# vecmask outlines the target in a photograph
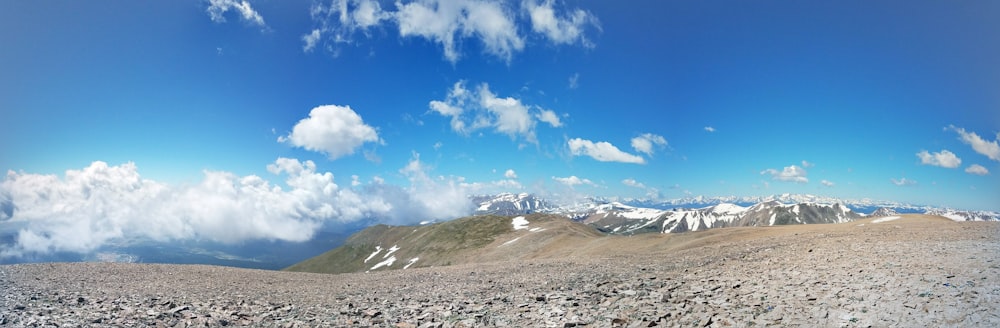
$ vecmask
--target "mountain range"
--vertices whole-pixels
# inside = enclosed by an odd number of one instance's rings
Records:
[[[1000,221],[1000,213],[987,211],[963,211],[943,208],[868,201],[855,202],[804,195],[785,195],[757,198],[692,198],[637,206],[620,201],[590,198],[577,202],[559,205],[530,194],[507,194],[473,197],[478,206],[476,215],[445,222],[424,222],[418,226],[398,226],[378,225],[362,230],[349,238],[339,247],[287,268],[291,271],[336,273],[372,271],[562,256],[585,256],[591,250],[620,247],[615,235],[640,237],[652,243],[683,244],[691,240],[706,242],[705,236],[717,235],[697,233],[716,228],[738,228],[819,224],[855,224],[859,226],[916,217],[947,221]],[[866,214],[852,208],[874,208]],[[746,206],[738,204],[760,200]],[[656,236],[672,236],[663,240]]]
[[[772,225],[769,213],[765,219],[757,216],[774,208],[775,222],[813,223],[834,223],[866,216],[885,216],[897,214],[922,214],[939,215],[958,221],[1000,221],[1000,212],[960,210],[949,208],[866,199],[854,200],[804,194],[785,194],[765,196],[738,197],[734,196],[712,197],[699,196],[667,200],[618,199],[588,197],[578,201],[559,204],[531,194],[524,193],[518,194],[505,193],[496,195],[473,196],[473,200],[478,206],[475,214],[520,215],[535,213],[545,213],[566,215],[578,220],[589,219],[593,221],[592,215],[599,212],[613,216],[619,213],[633,219],[640,217],[648,220],[655,216],[665,215],[667,210],[688,214],[687,218],[700,215],[706,218],[744,216],[751,220],[741,225]],[[704,221],[705,227],[715,227],[715,220]],[[687,230],[682,229],[674,232],[693,230],[696,226],[693,221]],[[745,214],[739,208],[748,210]],[[732,212],[740,211],[741,215]]]

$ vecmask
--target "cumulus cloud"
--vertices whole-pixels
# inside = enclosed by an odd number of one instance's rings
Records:
[[[563,184],[567,186],[572,187],[580,185],[585,185],[596,186],[596,184],[590,180],[585,178],[580,178],[574,175],[567,177],[557,177],[553,176],[552,179],[557,182]]]
[[[705,131],[710,132],[715,132],[716,130],[716,129],[710,126],[705,126],[704,129]]]
[[[832,187],[836,184],[835,183],[824,179],[819,182],[824,186],[828,187]]]
[[[0,186],[0,218],[22,228],[18,231],[13,244],[0,244],[0,258],[55,252],[91,252],[108,243],[147,239],[160,241],[181,240],[206,240],[224,243],[236,243],[247,240],[273,240],[302,241],[310,239],[320,226],[366,219],[397,224],[412,223],[427,219],[448,219],[470,214],[472,209],[466,190],[457,179],[431,178],[417,157],[401,171],[410,181],[408,188],[377,183],[356,188],[342,188],[336,184],[332,172],[318,172],[314,162],[285,158],[279,158],[266,167],[268,172],[284,179],[284,186],[273,184],[257,175],[241,176],[221,171],[205,171],[203,180],[196,185],[173,186],[142,178],[133,162],[111,167],[103,162],[95,162],[83,169],[66,171],[65,177],[9,171]]]
[[[516,173],[513,169],[508,169],[504,174],[505,177],[509,179],[517,179],[518,177]]]
[[[646,133],[642,135],[631,139],[631,145],[636,151],[644,153],[648,156],[652,156],[654,150],[654,146],[663,147],[668,143],[664,137],[654,134]]]
[[[606,142],[594,142],[585,139],[576,138],[568,140],[568,144],[571,154],[575,156],[581,156],[585,155],[602,162],[616,162],[640,164],[644,164],[645,160],[642,157],[624,152],[619,149],[610,143]]]
[[[524,41],[518,33],[512,15],[504,10],[500,3],[488,1],[472,0],[420,0],[405,4],[396,2],[397,11],[395,15],[401,37],[418,36],[434,41],[443,47],[445,59],[455,63],[461,57],[458,48],[459,39],[474,37],[482,42],[486,52],[502,59],[509,61],[515,51],[520,51],[524,46]]]
[[[965,171],[967,173],[976,175],[980,175],[980,176],[989,174],[989,170],[986,168],[978,164],[972,164],[972,165],[966,168]]]
[[[1000,143],[998,140],[988,141],[982,138],[974,132],[968,132],[963,128],[959,128],[952,125],[946,128],[952,130],[959,134],[960,138],[963,142],[972,146],[973,150],[980,154],[987,156],[990,159],[996,161],[1000,161]],[[998,134],[996,139],[1000,139],[1000,134]]]
[[[266,29],[266,25],[262,16],[252,8],[248,1],[226,0],[209,0],[209,6],[206,11],[207,11],[212,21],[220,23],[225,22],[225,13],[231,10],[234,10],[238,12],[242,20]]]
[[[893,184],[897,186],[909,186],[916,185],[917,181],[909,179],[908,179],[904,177],[899,179],[898,180],[893,178],[890,179]]]
[[[467,135],[473,131],[484,128],[491,128],[496,132],[508,135],[512,138],[521,138],[530,143],[537,143],[536,134],[536,126],[538,121],[545,122],[554,127],[563,126],[555,112],[524,104],[519,99],[511,97],[500,97],[491,91],[488,84],[484,83],[474,90],[470,90],[465,87],[465,80],[454,83],[445,100],[434,100],[429,102],[429,107],[432,111],[444,116],[451,118],[451,128],[456,132]]]
[[[950,168],[955,168],[959,167],[961,163],[961,159],[959,158],[953,153],[947,150],[943,150],[939,152],[931,153],[925,150],[922,151],[915,154],[921,160],[921,164]]]
[[[795,165],[791,165],[783,168],[781,171],[774,169],[767,169],[760,172],[761,175],[770,175],[773,180],[801,183],[808,183],[807,172],[805,169]]]
[[[331,160],[347,155],[353,154],[358,147],[368,142],[376,142],[380,140],[375,129],[363,122],[361,117],[348,106],[327,105],[317,107],[311,110],[308,117],[301,120],[294,126],[292,132],[286,136],[280,136],[277,141],[310,150],[325,153]]]
[[[814,166],[815,166],[815,164],[807,161],[805,160],[804,159],[801,163],[804,168],[810,168]]]
[[[523,10],[529,14],[532,31],[543,35],[556,44],[570,44],[579,42],[588,48],[594,46],[585,36],[583,32],[586,27],[590,26],[600,28],[598,19],[588,12],[581,9],[572,10],[561,17],[557,14],[553,0],[546,0],[541,3],[535,0],[524,0],[522,3]]]
[[[414,37],[428,40],[441,46],[446,60],[455,63],[463,56],[461,48],[465,40],[475,40],[482,44],[483,52],[509,62],[514,54],[524,49],[526,37],[519,32],[518,19],[523,17],[510,7],[519,5],[499,1],[481,0],[435,0],[395,1],[395,10],[382,8],[376,0],[330,0],[315,3],[311,9],[312,18],[320,34],[326,35],[328,40],[335,43],[351,42],[358,30],[368,35],[368,29],[392,23],[396,25],[400,37]],[[555,44],[573,44],[578,42],[587,47],[593,47],[593,43],[584,34],[585,27],[592,26],[599,29],[598,19],[584,10],[557,9],[551,1],[543,3],[525,1],[521,4],[534,32]],[[312,49],[309,39],[303,37],[304,49]]]

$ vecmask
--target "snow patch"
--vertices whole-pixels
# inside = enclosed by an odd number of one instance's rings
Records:
[[[415,257],[415,258],[410,259],[407,264],[402,268],[405,269],[406,269],[415,263],[419,260],[419,257]]]
[[[400,249],[397,245],[393,245],[388,251],[384,256],[383,254],[383,259],[387,258],[388,257],[392,254]]]
[[[500,247],[508,245],[513,243],[520,239],[520,237],[518,237],[514,239],[509,241],[505,242],[499,246],[497,247]]]
[[[513,218],[512,223],[514,231],[515,230],[527,229],[529,227],[527,227],[529,223],[523,216],[520,216]]]
[[[885,222],[896,220],[901,218],[898,216],[888,216],[890,217],[885,217],[876,219],[871,222],[871,223],[875,224]]]
[[[543,228],[542,228],[534,227],[536,228],[532,228],[528,231],[533,232],[538,232],[547,230]]]
[[[381,252],[382,248],[380,246],[376,246],[376,251],[370,254],[364,261],[364,263],[366,263],[371,259]]]
[[[967,221],[967,218],[965,217],[952,212],[947,212],[949,213],[943,213],[939,214],[939,215],[950,219],[954,221]]]
[[[392,256],[387,259],[383,261],[376,264],[368,270],[375,270],[383,266],[391,266],[396,260],[396,256]]]

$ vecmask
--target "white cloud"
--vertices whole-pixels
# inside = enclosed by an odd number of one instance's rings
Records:
[[[649,187],[642,183],[632,178],[626,178],[621,181],[624,185],[644,190],[646,198],[652,200],[661,199],[662,195],[658,189],[653,187]],[[675,184],[674,186],[671,186],[671,189],[676,189],[680,186]]]
[[[639,156],[623,152],[613,145],[607,142],[599,142],[595,143],[589,140],[575,138],[569,140],[568,144],[571,154],[575,156],[585,155],[602,162],[616,162],[640,164],[644,164],[645,160]]]
[[[451,118],[450,127],[456,132],[467,135],[473,131],[484,128],[490,128],[499,133],[505,134],[513,138],[522,138],[529,143],[537,143],[536,134],[537,121],[545,122],[554,127],[563,126],[555,112],[523,104],[519,99],[511,97],[499,97],[491,91],[488,84],[484,83],[474,90],[470,90],[465,87],[465,80],[454,83],[445,100],[434,100],[429,102],[429,108],[434,112]]]
[[[955,168],[959,167],[961,163],[961,159],[959,158],[953,153],[947,150],[943,150],[939,152],[931,153],[925,150],[922,151],[915,154],[921,160],[921,164],[930,165],[948,168]]]
[[[308,34],[301,36],[304,43],[303,48],[303,52],[308,52],[312,51],[319,40],[321,35],[320,29],[314,29]]]
[[[248,1],[226,0],[209,0],[209,5],[207,11],[212,21],[220,23],[226,21],[224,15],[227,12],[232,9],[238,12],[243,20],[266,29],[266,25],[262,16],[252,8]]]
[[[649,133],[646,133],[642,135],[631,139],[631,145],[636,151],[644,153],[648,156],[652,156],[654,149],[654,145],[660,147],[664,146],[668,143],[665,138],[661,136]]]
[[[516,173],[513,169],[509,169],[505,171],[504,176],[509,179],[517,179],[518,177]]]
[[[824,179],[819,182],[824,186],[828,187],[832,187],[836,184],[835,183]]]
[[[599,28],[598,20],[591,14],[581,9],[573,10],[562,17],[558,17],[555,9],[553,0],[546,0],[540,3],[535,0],[524,0],[521,7],[529,14],[532,31],[543,35],[556,44],[571,44],[579,41],[582,44],[587,47],[592,47],[593,45],[585,36],[583,32],[585,28],[589,25]]]
[[[568,82],[568,88],[571,89],[575,89],[579,87],[579,81],[580,75],[579,73],[575,73],[569,77]]]
[[[795,165],[790,165],[792,166],[784,167],[782,171],[778,171],[774,169],[767,169],[759,173],[762,175],[770,175],[772,178],[772,180],[785,181],[800,183],[807,183],[808,181],[807,174],[806,170]]]
[[[710,126],[705,126],[704,129],[705,131],[710,132],[715,132],[716,130],[716,129]]]
[[[972,165],[966,168],[965,171],[967,173],[977,175],[985,175],[989,174],[989,170],[986,168],[978,164],[972,164]]]
[[[535,116],[538,120],[547,123],[553,127],[561,127],[562,123],[557,115],[554,111],[542,109],[539,109],[538,113]]]
[[[628,178],[621,181],[624,185],[632,187],[645,189],[646,187],[643,183],[639,182],[634,179],[630,178]]]
[[[898,180],[893,178],[890,179],[893,184],[897,186],[907,186],[916,185],[917,181],[909,179],[908,179],[904,177],[899,179]]]
[[[815,166],[815,164],[807,161],[805,160],[804,159],[801,163],[804,168],[810,168],[814,166]]]
[[[1000,143],[996,140],[991,142],[983,139],[977,134],[974,132],[968,132],[963,128],[958,128],[953,125],[949,125],[947,129],[951,129],[959,134],[960,138],[963,142],[972,146],[973,150],[980,154],[987,156],[990,159],[996,161],[1000,161]],[[997,139],[1000,139],[1000,133],[997,134]]]
[[[374,128],[365,124],[360,116],[348,106],[327,105],[317,107],[311,110],[308,118],[302,119],[294,126],[290,135],[278,137],[278,142],[287,142],[294,146],[326,154],[331,160],[354,153],[355,149],[367,142],[376,142],[380,140]]]
[[[572,187],[579,185],[585,185],[596,186],[596,184],[590,180],[584,178],[580,178],[574,175],[567,177],[557,177],[553,176],[552,179],[557,182]]]
[[[493,122],[492,124],[497,131],[508,135],[513,138],[519,136],[523,137],[532,143],[536,142],[534,129],[536,122],[529,113],[528,108],[517,99],[511,97],[499,98],[489,90],[489,86],[485,83],[479,86],[478,92],[480,97],[480,105],[484,108],[491,114]]]
[[[461,55],[458,46],[461,39],[475,37],[483,43],[486,52],[503,59],[509,62],[514,52],[522,50],[525,42],[518,34],[512,16],[504,10],[500,3],[480,0],[418,0],[407,4],[396,2],[397,11],[395,15],[401,37],[419,36],[440,44],[443,48],[445,57],[448,61],[457,62]]]
[[[336,184],[332,173],[316,171],[316,163],[281,157],[266,167],[268,172],[283,177],[285,188],[254,175],[240,177],[229,172],[205,171],[203,180],[199,184],[175,187],[142,178],[133,162],[111,167],[103,162],[95,162],[81,170],[67,170],[64,179],[53,175],[8,172],[0,187],[0,220],[22,227],[12,244],[0,244],[0,258],[55,252],[91,252],[108,243],[147,239],[162,241],[179,240],[206,240],[225,243],[237,243],[248,240],[273,240],[302,241],[310,239],[320,226],[369,219],[392,224],[406,224],[428,219],[450,219],[470,214],[473,206],[460,179],[430,178],[427,169],[416,157],[400,172],[411,181],[408,187],[387,185],[378,177],[373,178],[374,184],[359,185],[357,176],[351,177],[353,189],[342,189]]]
[[[331,40],[336,43],[350,42],[352,35],[358,31],[366,31],[370,28],[378,25],[383,21],[392,19],[392,13],[383,11],[378,1],[370,0],[331,0],[326,2],[314,2],[310,9],[310,13],[314,21],[320,23],[318,28],[314,28],[312,32],[303,36],[304,45],[303,50],[307,52],[311,51],[320,39],[320,35],[329,35]]]
[[[489,0],[435,0],[395,1],[395,11],[383,9],[376,0],[330,0],[315,2],[310,11],[316,30],[332,43],[351,43],[359,30],[368,36],[371,29],[385,26],[389,23],[395,24],[400,37],[416,37],[428,40],[441,46],[446,60],[455,63],[462,57],[462,47],[466,40],[477,40],[482,44],[483,52],[509,62],[514,54],[524,49],[526,43],[523,35],[519,33],[518,24],[530,24],[533,32],[554,44],[573,44],[577,42],[586,47],[593,47],[593,43],[586,37],[584,30],[588,26],[600,29],[597,18],[582,9],[566,10],[556,10],[551,1],[540,3],[526,1],[520,4]],[[313,39],[313,32],[303,36],[304,50],[312,50],[319,38]],[[518,4],[526,15],[518,15]],[[528,19],[528,22],[518,22],[519,18]]]

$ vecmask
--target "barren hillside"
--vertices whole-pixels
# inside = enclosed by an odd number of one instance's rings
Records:
[[[533,241],[546,231],[512,228],[479,249],[511,257],[457,265],[337,275],[236,269],[223,267],[100,263],[46,264],[0,266],[0,288],[3,292],[0,323],[13,327],[43,325],[220,326],[224,325],[291,326],[467,327],[477,326],[624,327],[675,326],[722,327],[769,326],[950,326],[993,327],[1000,324],[1000,224],[993,222],[954,222],[940,217],[903,215],[841,224],[717,229],[693,233],[623,237],[551,235],[549,241]],[[508,246],[523,247],[507,253],[495,250]]]

